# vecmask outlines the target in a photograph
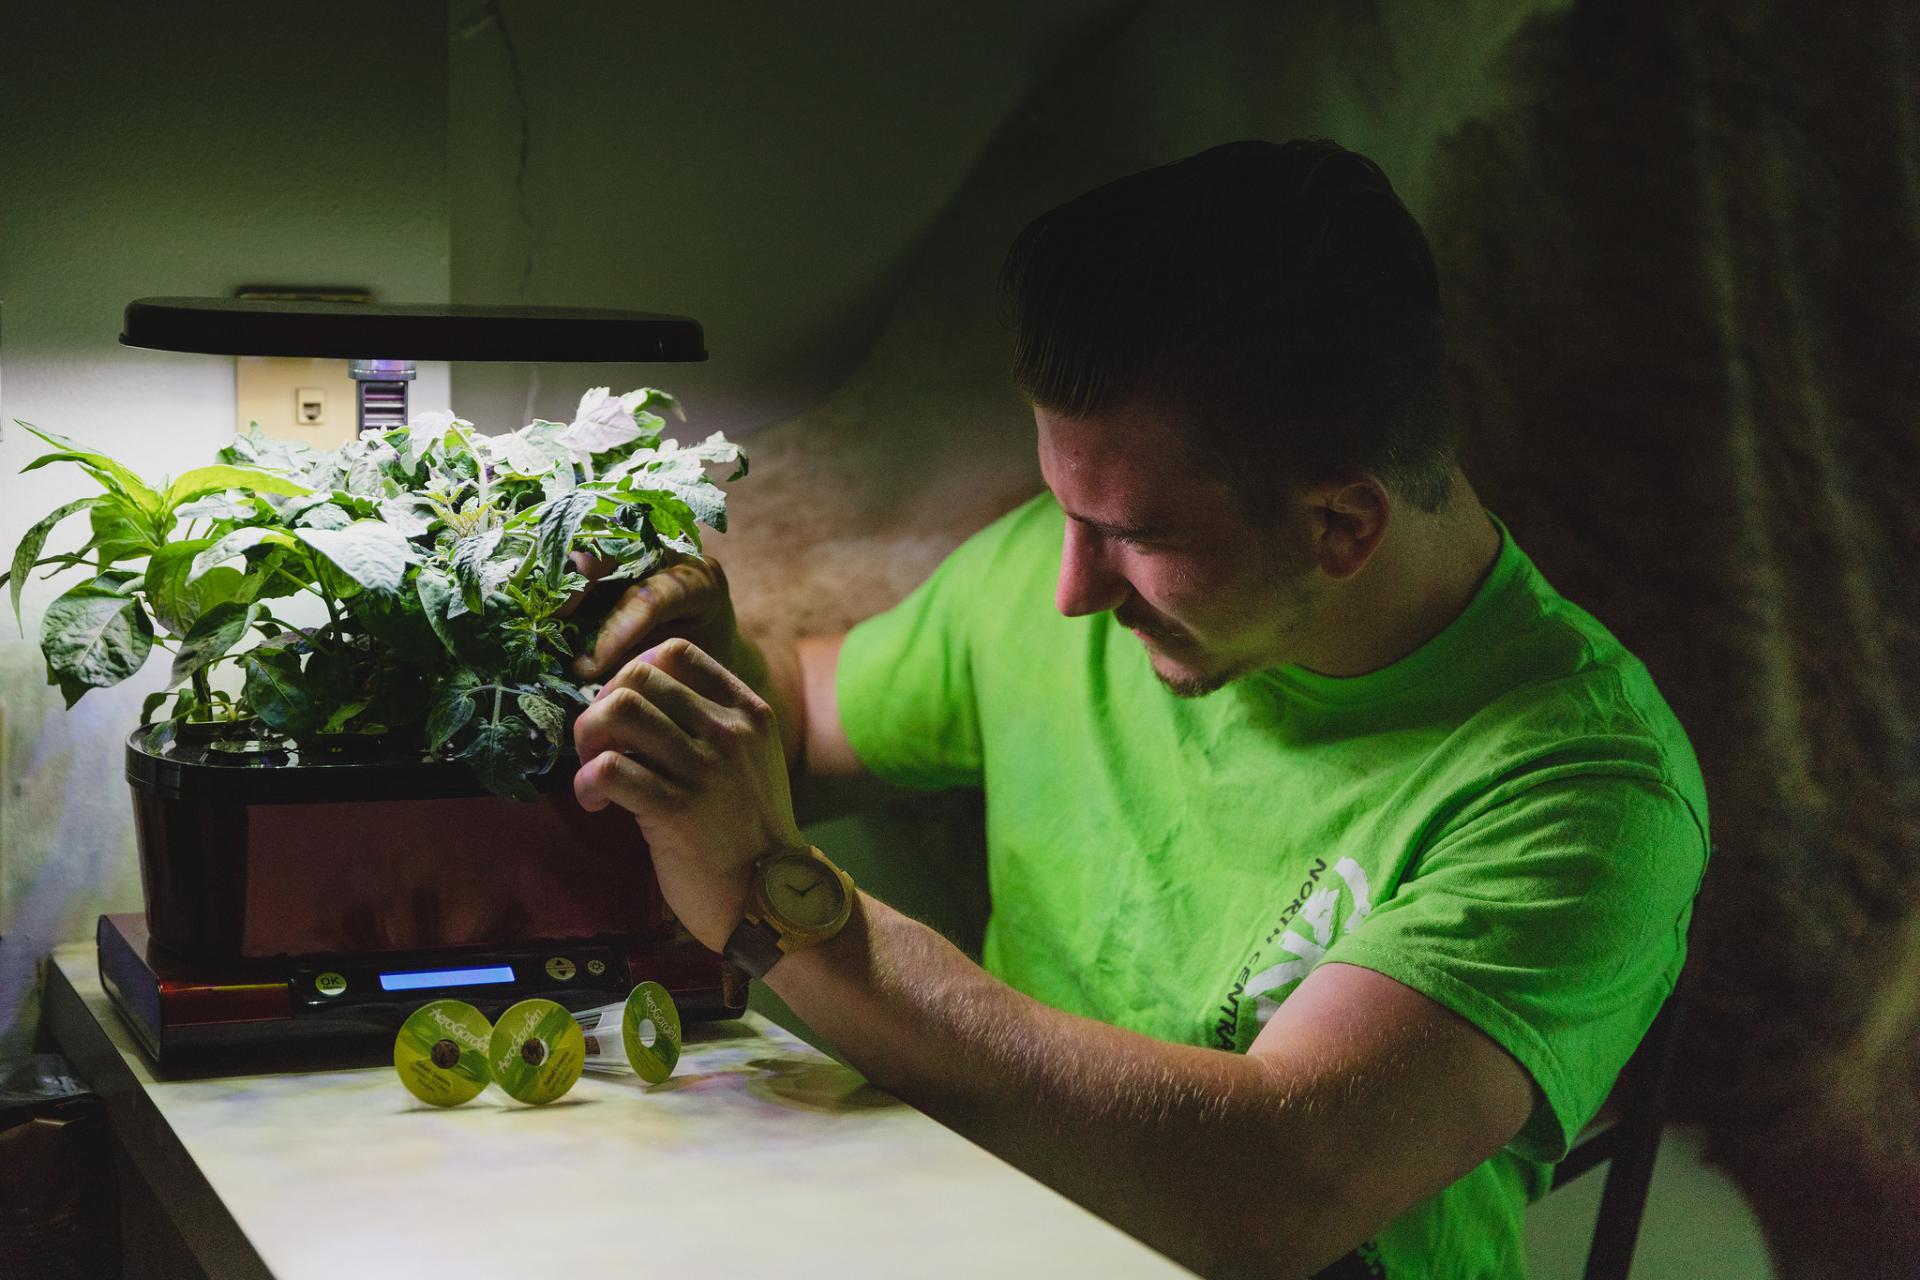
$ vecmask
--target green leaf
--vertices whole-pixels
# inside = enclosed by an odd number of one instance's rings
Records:
[[[635,489],[620,492],[617,496],[644,511],[647,524],[665,542],[676,549],[696,553],[699,549],[698,516],[678,494],[668,489]]]
[[[669,481],[668,490],[684,504],[695,520],[705,524],[719,532],[725,532],[727,525],[726,494],[703,475],[695,479],[685,482]]]
[[[346,467],[345,488],[352,494],[376,498],[386,495],[399,486],[388,478],[388,467],[400,472],[400,456],[394,447],[378,437],[366,437],[348,442],[338,450],[337,457]]]
[[[367,707],[367,703],[363,700],[346,703],[338,707],[322,726],[320,732],[324,734],[338,734],[346,731],[347,725]]]
[[[475,710],[471,695],[477,682],[471,672],[463,671],[441,685],[429,709],[426,724],[429,751],[437,752],[472,719]]]
[[[211,705],[203,705],[195,689],[190,685],[177,689],[174,694],[174,703],[168,719],[178,721],[211,718],[206,713],[211,711]]]
[[[260,720],[275,732],[297,739],[310,735],[324,722],[325,715],[308,691],[296,654],[288,647],[262,645],[252,650],[243,659],[246,672],[243,694]]]
[[[201,519],[238,523],[253,519],[259,515],[271,515],[271,510],[258,500],[244,497],[236,498],[226,491],[219,491],[187,502],[174,509],[173,514],[177,521],[191,521]]]
[[[157,546],[151,525],[131,503],[120,497],[110,494],[103,497],[89,512],[91,538],[84,551],[97,553],[110,562],[150,553]]]
[[[527,724],[509,715],[497,721],[482,723],[471,741],[458,754],[472,769],[481,782],[494,794],[524,800],[534,799],[537,793],[528,780],[529,774],[538,770],[546,751],[531,738]]]
[[[286,473],[301,473],[320,455],[311,447],[303,444],[276,440],[263,435],[257,423],[250,423],[249,433],[235,435],[231,443],[216,454],[223,462],[235,465],[262,466]]]
[[[185,636],[205,612],[219,604],[248,599],[257,582],[235,568],[215,566],[195,576],[191,571],[199,556],[215,544],[211,538],[165,544],[150,557],[146,573],[145,593],[156,620],[173,635]]]
[[[379,503],[380,517],[407,538],[422,537],[431,532],[433,516],[430,506],[422,499],[413,495],[403,495],[399,497],[382,499]]]
[[[538,554],[543,578],[549,587],[558,588],[570,567],[573,541],[587,515],[595,508],[599,496],[593,493],[577,489],[546,505],[539,518],[537,537]]]
[[[538,682],[551,693],[556,694],[562,699],[582,707],[588,705],[591,701],[579,687],[550,674],[542,674]]]
[[[443,645],[420,603],[417,593],[403,589],[395,593],[365,592],[355,597],[352,607],[352,619],[375,643],[378,649],[413,666],[430,670],[444,659]]]
[[[296,526],[332,531],[346,528],[353,523],[353,516],[342,507],[331,501],[311,506],[299,513],[293,522]]]
[[[194,557],[186,575],[189,582],[198,578],[215,568],[257,546],[264,544],[293,549],[298,545],[294,537],[281,530],[266,527],[248,526],[230,532]]]
[[[454,599],[453,585],[446,575],[431,567],[423,567],[415,577],[416,594],[428,623],[449,654],[457,653],[455,641],[448,625],[450,607]]]
[[[136,508],[150,517],[158,517],[165,510],[162,496],[149,487],[131,470],[103,454],[87,450],[73,441],[56,433],[42,431],[17,419],[17,424],[39,438],[55,446],[60,452],[38,457],[21,470],[25,473],[57,461],[72,461],[82,466],[110,491],[127,500]]]
[[[287,597],[297,594],[313,580],[304,554],[275,546],[265,554],[252,561],[246,575],[251,585],[244,598],[263,600]]]
[[[24,620],[20,618],[20,600],[25,581],[39,557],[49,534],[56,525],[77,511],[99,505],[102,501],[101,497],[91,497],[63,505],[29,528],[15,550],[9,574],[12,605],[20,631],[24,637]]]
[[[457,544],[451,560],[455,580],[459,586],[462,600],[468,610],[477,613],[483,611],[486,588],[484,565],[502,540],[503,530],[495,528],[461,539]]]
[[[403,472],[410,474],[417,470],[419,463],[430,456],[438,445],[444,457],[446,447],[443,441],[452,432],[464,443],[465,431],[472,428],[473,423],[458,418],[450,411],[432,411],[414,416],[405,429],[405,439],[398,438],[398,433],[390,433],[387,438],[399,452],[399,464]]]
[[[308,511],[332,502],[336,496],[331,490],[314,492],[304,496],[285,500],[277,504],[279,519],[281,523],[290,527]]]
[[[673,452],[694,458],[704,465],[709,464],[735,462],[738,466],[727,478],[729,482],[743,478],[748,474],[748,457],[740,446],[728,440],[722,432],[714,432],[701,444],[674,448]]]
[[[496,443],[508,468],[516,474],[538,478],[562,469],[571,479],[574,460],[572,452],[560,438],[565,428],[563,424],[538,420],[519,430],[497,439]]]
[[[58,687],[61,691],[66,708],[71,709],[93,686],[71,676],[58,672],[49,664],[47,668],[46,683]]]
[[[417,552],[402,534],[382,521],[362,520],[337,530],[303,528],[296,530],[296,536],[324,557],[343,573],[365,589],[391,592],[399,590],[404,582],[406,567],[418,558]]]
[[[288,477],[252,467],[216,465],[190,470],[171,482],[164,496],[165,509],[172,510],[185,502],[203,495],[235,489],[288,496],[305,496],[310,489]]]
[[[550,742],[559,743],[564,741],[566,729],[566,716],[559,706],[531,692],[523,691],[516,696],[519,708]]]
[[[640,439],[643,430],[635,418],[641,403],[640,393],[631,392],[619,397],[612,396],[608,387],[602,386],[587,391],[579,403],[574,420],[558,438],[575,452],[590,456],[608,452]]]
[[[184,637],[172,663],[169,686],[175,686],[226,655],[242,639],[261,613],[261,605],[229,601],[214,606],[201,615]]]
[[[112,686],[138,671],[149,655],[153,642],[152,626],[137,599],[89,581],[74,587],[50,604],[42,620],[41,648],[49,669],[66,694],[69,708],[85,688]]]
[[[323,718],[330,714],[329,710],[353,699],[366,679],[368,663],[364,655],[343,647],[331,647],[315,650],[305,661],[303,687]]]
[[[623,496],[626,492],[671,494],[687,506],[698,520],[724,533],[726,526],[726,494],[705,474],[707,464],[737,459],[743,464],[730,479],[745,475],[744,453],[717,433],[704,444],[684,449],[674,446],[652,455],[637,454],[608,472],[604,479],[621,483],[610,491],[611,496]]]
[[[161,704],[172,695],[169,690],[161,690],[148,695],[143,701],[140,722],[140,727],[145,727],[151,723]]]

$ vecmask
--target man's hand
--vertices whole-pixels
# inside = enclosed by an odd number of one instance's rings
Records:
[[[774,712],[743,680],[685,638],[660,643],[626,664],[575,722],[574,737],[582,765],[574,780],[576,795],[589,812],[616,804],[633,814],[649,846],[664,897],[682,923],[706,946],[718,953],[744,912],[750,864],[777,848],[804,844],[794,819],[787,768]]]
[[[685,638],[758,686],[764,673],[753,669],[752,650],[740,637],[724,569],[710,558],[680,560],[629,586],[603,620],[590,652],[575,659],[574,674],[583,680],[602,679],[621,668],[644,645],[654,645],[673,637]],[[575,563],[591,580],[597,578],[599,565],[578,554]]]

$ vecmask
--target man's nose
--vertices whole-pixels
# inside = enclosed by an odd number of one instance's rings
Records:
[[[1108,561],[1110,548],[1104,539],[1069,520],[1063,542],[1061,564],[1056,593],[1056,607],[1066,617],[1086,616],[1113,609],[1126,600],[1131,592],[1130,584]]]

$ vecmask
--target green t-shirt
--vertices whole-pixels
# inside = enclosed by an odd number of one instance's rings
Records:
[[[1595,619],[1557,595],[1503,527],[1497,563],[1459,619],[1408,657],[1364,677],[1334,678],[1287,666],[1244,677],[1205,699],[1179,699],[1159,685],[1142,645],[1109,614],[1066,619],[1053,606],[1064,516],[1044,494],[968,540],[905,602],[853,629],[839,658],[838,709],[853,749],[875,775],[905,787],[985,787],[991,915],[982,956],[988,970],[1043,1003],[1179,1043],[1244,1052],[1282,999],[1323,959],[1368,967],[1416,989],[1477,1025],[1528,1069],[1544,1100],[1508,1148],[1377,1234],[1355,1274],[1438,1278],[1524,1275],[1522,1211],[1603,1100],[1677,978],[1707,849],[1705,788],[1689,743],[1646,671]]]

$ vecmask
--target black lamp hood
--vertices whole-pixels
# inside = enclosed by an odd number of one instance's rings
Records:
[[[417,305],[223,298],[150,297],[127,304],[120,342],[130,347],[221,355],[292,356],[421,361],[532,362],[693,362],[707,359],[701,326],[689,317],[617,310],[522,306]]]

